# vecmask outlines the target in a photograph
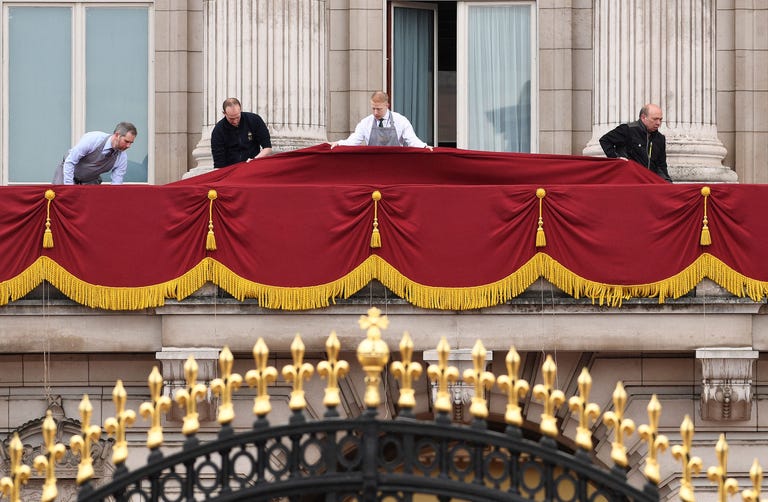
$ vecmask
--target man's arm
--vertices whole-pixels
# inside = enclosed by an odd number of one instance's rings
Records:
[[[123,151],[124,152],[120,152],[111,172],[111,183],[114,185],[119,185],[123,183],[124,176],[127,171],[128,164],[127,159],[127,152]]]
[[[406,117],[399,115],[394,115],[395,119],[394,121],[396,129],[400,130],[400,135],[403,146],[406,146],[419,148],[423,148],[427,147],[427,144],[417,137],[410,121]]]
[[[226,167],[225,144],[222,131],[218,124],[214,128],[211,134],[211,151],[213,159],[214,168]]]
[[[345,139],[334,143],[338,145],[351,146],[357,146],[367,144],[372,123],[369,115],[358,123],[353,133]],[[332,146],[336,146],[333,143]]]
[[[259,153],[254,158],[260,158],[268,156],[273,153],[272,148],[271,139],[268,128],[265,122],[258,114],[254,114],[255,118],[255,140],[258,144],[260,148]]]
[[[601,137],[599,142],[606,156],[610,158],[619,158],[625,149],[626,140],[628,132],[628,128],[626,124],[621,124]]]
[[[666,157],[666,147],[665,138],[661,135],[660,141],[661,145],[659,158],[657,164],[660,176],[668,182],[672,183],[672,179],[668,172],[668,169]]]

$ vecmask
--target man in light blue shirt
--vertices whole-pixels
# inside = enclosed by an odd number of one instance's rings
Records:
[[[54,176],[53,184],[98,184],[102,182],[100,175],[111,171],[111,184],[122,184],[124,176],[127,170],[127,155],[126,150],[134,143],[137,132],[135,126],[128,122],[120,122],[115,128],[113,134],[96,131],[86,133],[70,151],[57,167]]]

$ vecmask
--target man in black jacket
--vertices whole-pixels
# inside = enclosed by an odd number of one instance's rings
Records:
[[[211,136],[211,149],[215,168],[225,167],[237,163],[267,156],[272,154],[272,146],[268,129],[262,118],[257,114],[241,111],[241,104],[237,98],[228,98],[223,103],[222,107],[225,117],[220,120],[213,129]]]
[[[600,144],[607,157],[612,158],[620,157],[632,160],[644,166],[667,181],[672,182],[667,169],[665,136],[658,131],[663,119],[663,114],[661,108],[654,104],[646,104],[641,108],[638,121],[620,125],[600,138]]]

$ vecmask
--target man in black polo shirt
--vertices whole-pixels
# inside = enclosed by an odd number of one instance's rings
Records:
[[[215,168],[225,167],[237,163],[267,156],[272,154],[272,146],[268,129],[262,118],[258,114],[241,111],[241,104],[237,98],[229,98],[224,101],[222,106],[224,118],[219,121],[214,128],[211,135],[211,149]]]

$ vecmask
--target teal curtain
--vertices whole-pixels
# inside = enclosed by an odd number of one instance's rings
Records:
[[[411,122],[418,137],[429,144],[434,144],[434,74],[435,70],[434,53],[434,11],[426,9],[395,7],[393,29],[393,69],[391,106],[394,110],[406,116]]]

